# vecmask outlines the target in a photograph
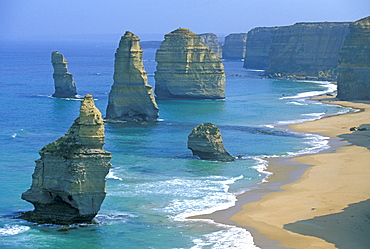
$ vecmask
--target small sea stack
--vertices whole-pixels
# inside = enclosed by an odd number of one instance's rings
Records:
[[[143,51],[140,45],[140,40],[137,36],[127,30],[125,34],[121,39],[115,55],[114,74],[114,82],[109,95],[109,100],[106,113],[106,118],[108,122],[111,120],[119,121],[150,122],[155,121],[158,117],[158,107],[155,100],[152,88],[148,83],[147,73],[144,68],[142,59],[143,55]]]
[[[155,92],[157,99],[225,99],[225,90],[226,78],[222,62],[211,49],[205,46],[201,41],[200,37],[189,30],[185,28],[179,28],[165,35],[165,39],[156,53],[157,69],[155,73]]]
[[[204,160],[221,161],[233,161],[234,157],[229,154],[224,147],[223,142],[220,131],[214,124],[210,123],[203,123],[194,128],[191,133],[188,137],[188,149],[190,149],[194,155]]]
[[[202,34],[199,34],[199,36],[201,40],[202,43],[213,51],[218,58],[222,58],[222,49],[219,43],[218,38],[214,33],[206,33]]]
[[[51,96],[61,98],[73,98],[77,95],[76,89],[76,85],[74,81],[73,76],[72,74],[68,72],[67,64],[68,64],[64,56],[56,51],[53,51],[51,56],[51,60],[53,67],[54,71],[53,76],[55,89],[55,93]]]
[[[31,188],[22,194],[22,199],[26,200],[34,205],[34,210],[23,214],[20,218],[37,223],[70,224],[84,222],[91,222],[98,212],[106,194],[105,189],[106,182],[105,178],[108,173],[111,166],[110,160],[111,154],[103,149],[104,141],[104,123],[100,111],[95,107],[92,95],[87,94],[81,104],[80,114],[68,131],[64,136],[49,144],[42,148],[39,152],[41,157],[36,161],[36,166],[32,178],[32,183]]]

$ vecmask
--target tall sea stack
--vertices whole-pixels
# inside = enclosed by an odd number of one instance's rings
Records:
[[[212,50],[218,58],[222,58],[222,49],[218,41],[218,37],[213,33],[205,33],[203,34],[199,34],[200,39],[201,37],[201,42],[206,46]]]
[[[68,64],[64,56],[56,51],[52,52],[51,60],[53,67],[54,71],[53,76],[55,89],[55,93],[51,96],[61,98],[73,98],[77,94],[76,90],[76,86],[72,74],[68,72],[67,65]]]
[[[164,36],[165,39],[156,53],[157,69],[155,76],[156,83],[155,92],[158,99],[221,99],[225,98],[225,83],[226,79],[222,62],[215,54],[200,41],[200,37],[189,30],[185,28],[179,28]]]
[[[338,79],[337,83],[338,89],[338,98],[344,100],[370,100],[370,16],[354,22],[350,26],[350,32],[347,36],[344,44],[339,54],[340,63],[338,67]]]
[[[101,113],[95,106],[92,96],[88,94],[81,103],[80,114],[68,131],[64,136],[42,148],[39,152],[41,157],[36,162],[35,170],[32,176],[32,184],[31,188],[22,194],[22,199],[26,200],[34,205],[34,210],[23,214],[22,218],[32,222],[41,223],[68,224],[82,222],[89,222],[96,216],[105,197],[105,177],[108,173],[111,166],[110,162],[111,156],[110,152],[103,150],[104,140],[104,125]]]
[[[140,40],[137,36],[127,30],[125,34],[121,39],[115,55],[114,74],[114,83],[109,94],[109,100],[106,113],[106,118],[111,120],[132,121],[155,121],[158,117],[158,108],[152,90],[152,86],[148,85],[148,81],[147,74],[144,68],[142,59],[143,51],[140,45]]]
[[[247,34],[245,33],[233,33],[225,37],[225,41],[223,46],[222,47],[222,58],[225,59],[230,59],[237,60],[244,59],[245,55],[246,48]]]

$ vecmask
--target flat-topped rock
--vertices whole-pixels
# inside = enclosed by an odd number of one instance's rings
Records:
[[[53,67],[54,71],[53,76],[54,81],[55,93],[51,96],[55,97],[60,98],[73,98],[77,94],[76,90],[76,86],[72,74],[68,72],[67,65],[68,64],[64,56],[56,51],[53,51],[51,56],[51,60]]]
[[[201,42],[200,37],[189,30],[184,28],[179,28],[164,36],[165,39],[156,53],[157,69],[155,73],[155,93],[158,99],[221,99],[225,98],[225,83],[226,79],[222,62],[212,51]]]
[[[214,33],[205,33],[203,34],[199,34],[200,39],[201,37],[201,42],[206,46],[212,50],[218,58],[222,58],[222,49],[219,43],[218,38]]]
[[[188,148],[192,151],[193,155],[197,156],[202,159],[206,160],[223,161],[233,161],[234,159],[226,150],[224,147],[223,142],[220,131],[214,124],[210,123],[203,123],[193,129],[191,133],[188,137]]]
[[[224,45],[222,47],[222,58],[225,59],[230,59],[237,60],[244,59],[246,50],[247,33],[232,33],[225,37]]]
[[[68,131],[64,136],[42,148],[39,152],[41,157],[36,162],[35,170],[32,176],[32,183],[31,188],[22,194],[22,199],[26,200],[34,205],[34,211],[24,213],[21,218],[38,223],[69,224],[83,222],[89,222],[96,216],[105,197],[105,178],[108,173],[111,166],[110,162],[111,154],[103,149],[104,141],[104,124],[101,113],[95,106],[92,96],[88,94],[81,103],[80,114]]]
[[[347,36],[343,46],[339,54],[340,63],[338,67],[338,79],[337,83],[338,87],[338,98],[344,100],[370,100],[370,17],[367,17],[350,24],[350,32]]]
[[[144,68],[142,59],[143,51],[140,45],[140,40],[137,36],[127,30],[125,34],[121,39],[115,55],[114,74],[114,83],[109,94],[109,100],[106,113],[107,120],[134,121],[142,122],[143,121],[155,121],[158,117],[158,107],[155,100],[152,88],[148,83],[147,73]]]

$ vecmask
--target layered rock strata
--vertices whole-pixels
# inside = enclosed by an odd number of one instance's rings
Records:
[[[225,59],[232,59],[237,60],[244,59],[246,50],[247,33],[233,33],[225,37],[224,45],[222,47],[222,58]]]
[[[51,96],[55,97],[60,98],[73,98],[77,94],[76,90],[76,86],[72,74],[68,72],[67,65],[68,64],[64,56],[56,51],[53,51],[51,56],[51,60],[53,67],[54,71],[53,76],[54,81],[55,93]]]
[[[269,55],[269,67],[265,70],[265,75],[275,77],[287,77],[307,79],[335,80],[336,76],[336,70],[338,63],[338,55],[346,36],[349,32],[349,23],[345,22],[320,22],[316,23],[297,23],[291,26],[279,27],[272,32],[272,37]]]
[[[276,28],[272,27],[258,27],[249,31],[247,35],[245,57],[243,67],[245,68],[265,70],[269,65],[269,55],[271,43],[272,33]]]
[[[156,53],[157,69],[155,73],[155,93],[158,99],[221,99],[225,98],[225,79],[224,67],[221,60],[208,48],[202,43],[199,36],[184,28],[179,28],[164,36],[165,39]]]
[[[338,79],[337,83],[338,89],[338,98],[344,100],[370,100],[370,16],[354,22],[350,26],[350,32],[347,36],[344,44],[339,54],[340,63],[338,67]]]
[[[148,81],[147,74],[144,68],[142,59],[143,51],[140,45],[140,38],[128,31],[122,36],[117,50],[115,55],[114,74],[114,83],[109,94],[109,100],[106,113],[106,118],[109,120],[134,121],[138,122],[147,121],[155,121],[158,117],[158,107],[156,103],[152,89],[152,86],[148,85]]]
[[[193,155],[197,156],[202,159],[206,160],[223,161],[233,161],[234,159],[226,150],[224,147],[223,142],[220,131],[214,124],[210,123],[203,123],[193,129],[191,133],[188,137],[188,148],[192,151]]]
[[[36,162],[35,170],[32,176],[32,183],[31,188],[22,194],[22,199],[26,200],[34,205],[34,210],[23,214],[22,218],[32,222],[43,223],[68,224],[82,222],[90,222],[98,212],[106,194],[105,189],[105,178],[111,166],[110,162],[111,156],[110,152],[103,150],[104,140],[104,125],[101,113],[95,106],[92,96],[88,94],[81,103],[80,114],[68,131],[64,136],[42,148],[39,152],[41,157]]]
[[[206,33],[204,34],[199,34],[200,39],[201,37],[201,42],[206,46],[212,50],[218,58],[222,58],[222,49],[219,43],[218,38],[214,33]]]

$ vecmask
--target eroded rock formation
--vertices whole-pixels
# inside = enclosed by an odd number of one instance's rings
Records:
[[[41,157],[36,162],[35,170],[32,176],[32,183],[31,188],[22,194],[22,199],[26,200],[34,205],[34,210],[23,214],[22,218],[32,222],[41,223],[69,224],[80,222],[90,222],[98,212],[106,194],[105,189],[105,178],[111,166],[110,162],[111,156],[110,152],[103,150],[104,140],[104,123],[100,112],[95,106],[92,96],[88,94],[81,103],[80,114],[68,131],[64,136],[42,148],[39,152]]]
[[[201,42],[206,46],[212,50],[218,58],[222,58],[222,49],[219,43],[218,38],[215,34],[211,33],[206,33],[202,34],[199,34],[200,39],[201,37]]]
[[[338,67],[338,79],[337,83],[338,87],[338,98],[344,100],[370,100],[370,16],[354,22],[350,26],[350,32],[347,36],[339,55],[340,63]]]
[[[246,48],[243,68],[260,69],[264,70],[264,69],[268,68],[269,64],[269,55],[271,43],[272,33],[276,28],[272,27],[258,27],[249,31],[247,35]]]
[[[68,72],[67,65],[68,64],[64,56],[56,51],[52,52],[51,60],[53,67],[54,71],[53,76],[55,89],[55,93],[51,96],[61,98],[73,98],[77,94],[76,90],[76,86],[72,74]]]
[[[203,123],[193,129],[191,133],[188,137],[188,148],[192,151],[193,155],[195,155],[202,159],[206,160],[223,161],[233,161],[234,159],[226,150],[224,147],[223,142],[220,131],[214,124],[210,123]]]
[[[338,63],[338,55],[346,36],[349,32],[349,22],[318,22],[316,23],[297,23],[291,26],[280,27],[276,28],[272,34],[271,46],[269,54],[270,61],[269,66],[265,71],[265,75],[275,77],[287,77],[307,79],[332,80],[336,79],[336,70]]]
[[[221,60],[208,48],[200,41],[200,37],[189,30],[184,28],[179,28],[164,36],[165,39],[156,53],[157,69],[155,76],[156,83],[155,92],[158,99],[221,99],[225,98],[225,77],[224,68]]]
[[[247,33],[233,33],[225,37],[225,41],[223,46],[222,47],[222,58],[225,59],[233,59],[237,60],[244,59],[246,49]]]
[[[152,89],[152,86],[148,85],[148,78],[142,62],[143,51],[140,45],[140,40],[137,36],[127,30],[125,35],[121,37],[120,43],[115,55],[114,74],[114,83],[109,94],[109,100],[106,113],[106,118],[109,120],[134,121],[155,121],[158,117],[158,109]]]

